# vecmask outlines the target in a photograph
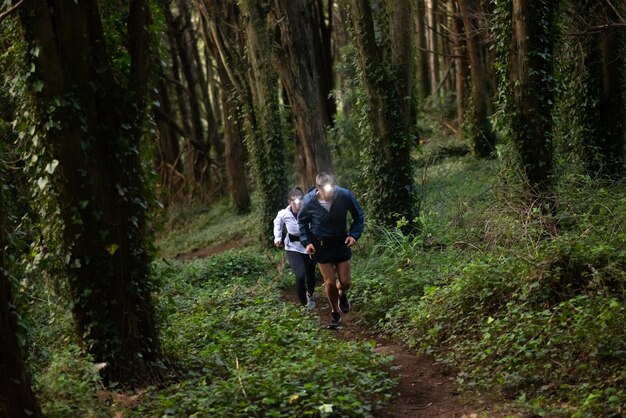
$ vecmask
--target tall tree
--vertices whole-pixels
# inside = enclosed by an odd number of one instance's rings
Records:
[[[416,0],[416,10],[415,19],[417,30],[418,41],[417,46],[419,50],[417,67],[419,87],[418,88],[418,93],[421,100],[423,100],[432,94],[429,67],[429,55],[427,37],[428,27],[426,17],[426,0]]]
[[[180,71],[180,80],[177,93],[179,104],[180,116],[187,133],[188,142],[186,148],[187,154],[186,175],[192,194],[207,199],[210,186],[210,167],[211,163],[210,144],[207,139],[203,109],[205,113],[211,109],[203,108],[203,92],[202,79],[203,75],[198,66],[198,55],[196,38],[188,3],[169,0],[160,0],[161,9],[167,23],[170,55],[176,69]]]
[[[78,336],[96,361],[108,363],[103,373],[106,380],[128,383],[145,378],[153,371],[152,364],[161,357],[154,318],[149,277],[150,256],[146,248],[146,195],[140,149],[146,115],[150,58],[149,29],[150,14],[147,0],[131,0],[123,14],[110,17],[114,20],[126,15],[127,32],[108,39],[96,0],[87,0],[78,2],[25,0],[20,10],[20,17],[29,52],[28,58],[35,69],[28,81],[34,97],[34,123],[48,153],[41,157],[52,160],[50,167],[58,164],[52,178],[63,227],[63,239],[67,253],[67,272]],[[126,56],[127,60],[113,62],[109,49]],[[120,36],[126,41],[116,47],[110,42]]]
[[[326,102],[321,102],[319,93],[321,89],[318,77],[318,61],[315,55],[316,48],[313,41],[312,17],[306,2],[283,0],[276,0],[274,4],[272,25],[278,32],[276,36],[281,47],[273,49],[272,62],[289,97],[289,102],[292,106],[296,132],[300,140],[301,147],[298,151],[302,153],[304,165],[302,175],[302,184],[309,185],[315,184],[315,176],[322,171],[332,172],[332,163],[324,126]]]
[[[467,50],[465,33],[463,20],[461,16],[457,0],[452,3],[452,24],[454,36],[455,73],[456,71],[455,88],[457,115],[457,125],[462,126],[463,122],[467,97],[466,91],[467,89],[468,69]]]
[[[626,5],[619,3],[615,5],[606,0],[598,1],[580,0],[579,9],[582,31],[584,72],[587,76],[583,95],[585,107],[585,130],[589,133],[583,145],[587,170],[592,176],[599,175],[606,177],[620,177],[623,172],[624,165],[626,115],[626,107],[624,90],[626,86],[626,75],[624,70],[626,47],[626,36],[623,29],[610,25],[618,21],[621,8],[621,13],[626,13]]]
[[[41,413],[31,388],[29,379],[26,374],[18,339],[17,315],[11,289],[12,283],[4,267],[4,241],[0,235],[0,373],[0,418],[23,417],[42,417]],[[2,196],[0,195],[0,216],[4,217],[2,206]],[[2,187],[0,187],[0,194],[2,193]],[[3,226],[0,231],[4,231]]]
[[[4,184],[3,167],[0,167],[0,417],[4,418],[19,417],[42,417],[41,412],[32,390],[25,368],[19,343],[16,306],[12,290],[12,282],[5,265],[5,236],[6,226],[5,203],[3,194]],[[4,157],[4,147],[8,137],[9,121],[13,120],[12,113],[5,105],[9,100],[0,86],[0,156]],[[4,164],[4,158],[1,159],[0,164]]]
[[[249,156],[253,164],[257,190],[261,198],[260,210],[262,230],[261,237],[269,246],[272,233],[272,221],[277,210],[283,206],[287,188],[284,149],[284,130],[281,122],[278,91],[278,78],[270,61],[272,45],[269,28],[267,26],[267,11],[255,0],[242,0],[240,5],[244,20],[250,70],[246,76],[251,99],[242,100],[243,103],[252,103],[252,107],[245,108],[246,113],[244,121],[247,136],[246,140]]]
[[[319,94],[322,107],[323,124],[331,127],[334,123],[334,118],[337,111],[337,106],[335,98],[332,92],[335,87],[334,66],[334,61],[332,43],[332,37],[334,29],[333,21],[335,21],[334,14],[335,4],[334,0],[317,0],[309,2],[314,51],[318,76]]]
[[[493,156],[495,151],[495,135],[492,129],[490,121],[492,93],[489,87],[489,75],[484,37],[487,29],[480,26],[480,17],[483,12],[480,5],[480,0],[457,0],[467,39],[466,45],[468,54],[470,71],[472,84],[471,89],[471,114],[469,123],[471,135],[470,141],[474,154],[479,157],[485,158]]]
[[[225,154],[228,181],[232,200],[238,213],[245,213],[249,211],[251,204],[248,188],[246,166],[249,161],[245,152],[244,135],[244,125],[253,124],[252,111],[246,112],[242,109],[251,109],[255,106],[252,101],[251,89],[247,82],[248,65],[245,59],[245,39],[242,27],[240,10],[236,2],[228,0],[215,1],[195,0],[206,28],[206,42],[210,47],[216,62],[221,88],[221,107],[223,112],[224,130]]]
[[[243,53],[245,41],[240,30],[240,11],[235,3],[226,1],[208,3],[201,0],[196,1],[206,28],[206,41],[210,48],[215,59],[220,87],[220,96],[224,136],[226,169],[231,199],[238,213],[246,213],[250,210],[251,202],[248,188],[246,167],[247,159],[244,146],[242,120],[237,111],[241,104],[247,90],[243,85],[245,81],[243,59]]]
[[[543,210],[553,211],[553,156],[552,109],[554,100],[553,47],[555,35],[554,15],[559,3],[552,0],[503,0],[497,2],[496,12],[499,17],[496,36],[500,47],[500,59],[505,63],[503,67],[507,68],[504,84],[510,89],[505,97],[510,97],[507,110],[511,118],[510,133],[518,151],[527,189],[532,199],[539,198]]]
[[[403,0],[391,0],[384,2],[372,2],[368,0],[350,0],[354,42],[358,51],[360,71],[366,97],[366,112],[369,123],[369,137],[364,138],[364,149],[366,154],[365,169],[368,188],[371,192],[367,199],[372,214],[376,221],[384,225],[395,226],[397,219],[403,217],[412,222],[417,216],[417,195],[414,178],[414,166],[411,155],[416,143],[415,125],[416,121],[416,98],[414,92],[414,70],[412,18],[410,3]]]

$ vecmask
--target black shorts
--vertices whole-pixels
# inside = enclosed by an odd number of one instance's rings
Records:
[[[314,258],[316,262],[321,264],[330,263],[341,263],[350,260],[352,256],[352,251],[345,243],[345,236],[343,237],[321,238],[314,241],[315,251]]]

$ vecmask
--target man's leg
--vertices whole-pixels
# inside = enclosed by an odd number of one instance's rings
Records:
[[[324,280],[325,292],[332,309],[332,312],[339,312],[338,303],[339,298],[335,275],[335,266],[331,263],[318,263],[319,268]]]
[[[339,279],[337,284],[338,290],[339,301],[338,305],[342,313],[347,313],[350,309],[350,304],[346,294],[351,286],[351,259],[343,262],[337,263],[336,267]]]
[[[339,282],[337,286],[341,294],[343,294],[349,290],[351,286],[351,269],[352,265],[351,260],[347,260],[336,265],[337,269],[338,276]]]

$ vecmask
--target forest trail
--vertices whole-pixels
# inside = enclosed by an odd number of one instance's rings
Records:
[[[393,401],[389,410],[374,416],[381,418],[478,418],[484,417],[497,418],[520,416],[510,411],[503,411],[499,403],[485,394],[471,393],[461,394],[456,385],[455,376],[448,373],[430,357],[426,355],[418,355],[404,344],[374,333],[365,325],[358,312],[358,305],[354,304],[350,313],[343,315],[343,325],[336,330],[326,330],[325,328],[330,318],[330,307],[322,293],[323,289],[318,283],[317,294],[318,307],[311,312],[319,317],[320,331],[336,333],[337,338],[355,341],[376,341],[376,352],[385,355],[392,355],[394,369],[392,373],[399,378],[398,395]],[[285,292],[284,298],[294,303],[298,303],[296,292]]]
[[[336,334],[337,338],[354,341],[376,341],[376,351],[381,354],[393,356],[393,375],[399,377],[398,396],[393,400],[389,410],[377,413],[376,418],[489,418],[524,417],[515,412],[508,410],[492,397],[487,394],[471,392],[461,393],[456,384],[454,375],[447,372],[428,355],[417,353],[404,344],[373,332],[364,322],[358,312],[358,304],[354,304],[351,312],[344,315],[342,326],[336,330],[327,330],[326,326],[330,318],[330,307],[323,293],[323,286],[319,278],[316,288],[318,306],[311,313],[318,316],[320,324],[320,332],[331,332]],[[176,256],[180,260],[189,260],[195,258],[203,258],[217,253],[244,246],[245,241],[237,241],[220,245],[213,245]],[[295,289],[283,293],[284,299],[299,305]],[[282,269],[282,264],[276,267]]]

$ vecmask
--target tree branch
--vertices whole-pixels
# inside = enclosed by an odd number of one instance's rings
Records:
[[[582,31],[576,32],[569,32],[564,35],[570,37],[578,37],[587,35],[601,32],[609,29],[616,28],[626,28],[626,22],[615,22],[594,26],[592,26]]]
[[[0,22],[3,20],[14,11],[22,4],[24,0],[19,0],[19,1],[10,7],[5,11],[1,13],[0,14]]]

